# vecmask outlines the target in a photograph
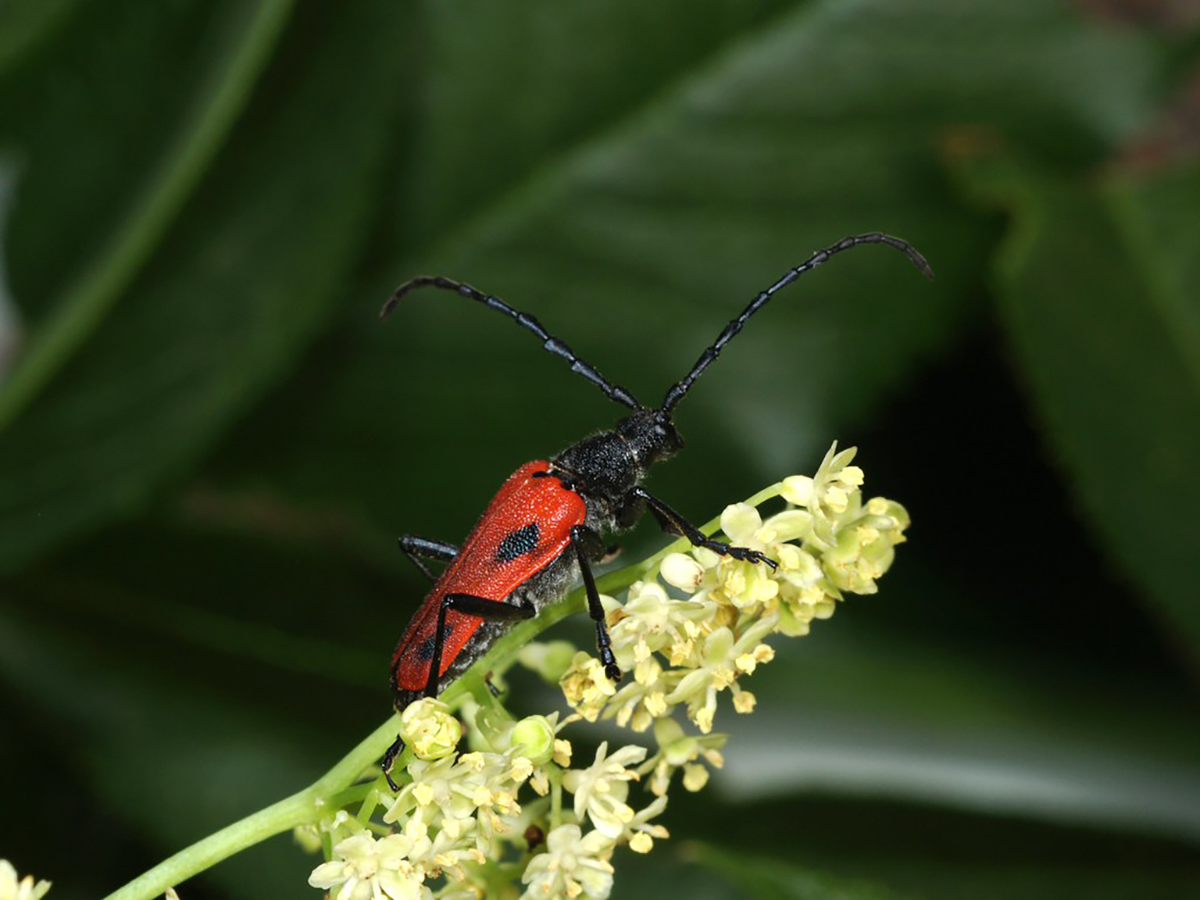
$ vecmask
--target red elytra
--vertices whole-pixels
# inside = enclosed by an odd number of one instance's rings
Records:
[[[456,556],[440,576],[402,636],[392,660],[393,688],[417,693],[427,686],[436,633],[438,610],[448,593],[465,593],[502,603],[519,587],[561,557],[571,544],[571,527],[585,523],[586,503],[579,494],[565,488],[557,478],[534,476],[549,471],[550,461],[538,460],[525,464],[507,479],[476,524]],[[439,677],[444,674],[484,623],[484,619],[451,610],[447,612]]]

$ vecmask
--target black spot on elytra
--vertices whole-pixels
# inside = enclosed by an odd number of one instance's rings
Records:
[[[531,553],[536,549],[540,535],[540,528],[536,522],[532,522],[507,534],[501,542],[497,550],[496,559],[501,562],[510,562],[522,555]]]
[[[427,661],[431,660],[434,652],[436,641],[436,634],[431,634],[420,643],[416,650],[416,655],[419,660],[423,661]],[[452,623],[446,621],[444,631],[444,641],[450,637],[453,632],[454,627]]]
[[[431,635],[419,644],[416,653],[417,658],[423,661],[429,661],[432,657],[435,644],[435,636]]]

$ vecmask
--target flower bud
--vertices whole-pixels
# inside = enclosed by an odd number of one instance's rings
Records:
[[[512,730],[510,736],[510,746],[516,749],[520,756],[527,757],[532,764],[540,766],[548,762],[554,754],[555,730],[544,716],[533,715],[519,721]]]
[[[663,717],[655,720],[653,732],[660,749],[664,749],[685,737],[685,733],[681,725],[674,719],[667,717]]]
[[[673,586],[689,593],[695,593],[699,588],[704,576],[705,570],[703,566],[692,557],[681,553],[672,553],[663,559],[660,568],[660,573],[664,581]]]
[[[315,824],[307,824],[293,828],[293,839],[305,853],[318,853],[322,848],[322,840],[320,832]]]
[[[447,704],[434,698],[421,698],[408,705],[400,715],[400,735],[419,759],[434,760],[449,756],[454,753],[462,736],[461,723],[450,713]]]
[[[695,764],[688,764],[683,767],[683,782],[685,789],[691,792],[698,792],[706,785],[709,779],[709,772],[703,765]]]

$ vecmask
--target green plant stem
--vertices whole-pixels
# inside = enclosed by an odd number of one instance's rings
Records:
[[[211,866],[267,838],[302,825],[315,823],[345,800],[366,797],[357,789],[370,790],[368,785],[351,786],[369,772],[397,736],[398,716],[392,715],[310,787],[242,819],[180,851],[111,894],[105,900],[152,900]],[[485,678],[488,672],[504,672],[515,660],[520,649],[564,617],[584,611],[585,597],[580,588],[543,610],[537,617],[517,624],[440,695],[442,700],[452,706],[468,695],[486,693]],[[607,594],[617,593],[653,571],[667,554],[688,548],[688,541],[681,538],[647,559],[597,579],[598,589]],[[779,494],[779,485],[773,485],[746,501],[755,506]],[[700,529],[711,536],[720,525],[716,518]],[[555,794],[555,809],[559,807],[562,798]]]
[[[562,771],[558,766],[548,767],[548,775],[551,782],[551,798],[550,827],[551,831],[559,827],[562,817]]]
[[[108,896],[105,900],[152,900],[162,895],[168,887],[173,887],[224,859],[272,836],[318,820],[330,808],[329,799],[346,788],[374,763],[394,738],[397,726],[394,715],[353,749],[327,773],[310,787],[246,817],[180,851]]]

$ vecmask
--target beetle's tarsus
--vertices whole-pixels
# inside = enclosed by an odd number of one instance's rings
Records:
[[[390,747],[386,751],[381,762],[381,768],[385,778],[389,786],[393,792],[399,792],[400,788],[392,778],[391,773],[395,760],[403,750],[405,745],[402,737],[398,734],[396,739]]]
[[[756,563],[763,563],[769,566],[773,570],[777,569],[779,563],[760,552],[752,549],[730,546],[727,551],[730,556],[741,561]]]

